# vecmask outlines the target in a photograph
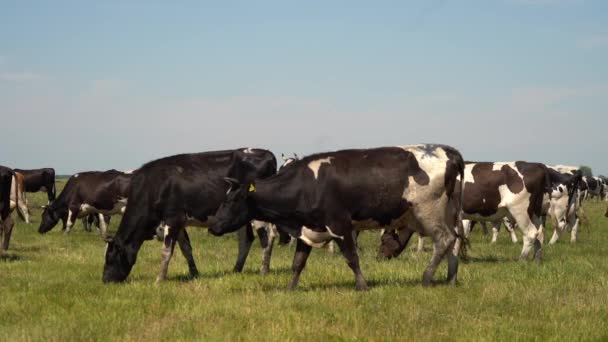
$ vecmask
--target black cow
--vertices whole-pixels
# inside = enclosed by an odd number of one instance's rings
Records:
[[[0,247],[0,252],[4,251],[8,249],[11,235],[14,224],[10,214],[11,213],[10,202],[12,181],[15,174],[15,172],[11,169],[0,165],[0,238],[2,238],[2,244]]]
[[[243,181],[258,178],[265,178],[276,173],[277,163],[273,154],[265,149],[242,149],[177,155],[156,160],[143,165],[134,176],[129,194],[129,204],[114,238],[108,240],[103,276],[103,282],[118,282],[126,279],[136,261],[137,254],[144,241],[153,237],[156,233],[156,228],[161,226],[164,234],[161,268],[157,281],[165,280],[176,240],[188,262],[191,276],[195,276],[198,272],[191,254],[191,249],[185,229],[185,225],[202,225],[215,213],[223,200],[229,187],[224,178],[230,170],[241,175]],[[234,271],[241,272],[253,240],[253,233],[249,222],[243,222],[240,226],[239,239],[239,253]],[[247,167],[240,170],[235,170],[243,160],[247,161]]]
[[[39,169],[32,169],[28,170],[24,169],[15,169],[16,172],[23,174],[25,183],[25,192],[34,192],[43,191],[47,192],[47,196],[49,203],[55,200],[56,196],[55,175],[55,170],[52,168],[43,168]]]
[[[243,182],[233,178],[226,178],[231,184],[230,192],[216,214],[216,221],[208,227],[211,233],[220,235],[234,231],[253,218],[283,225],[287,228],[298,227],[289,233],[298,238],[293,265],[293,273],[289,288],[295,288],[312,247],[322,245],[331,240],[336,241],[354,274],[357,290],[367,290],[367,284],[361,272],[353,234],[356,230],[389,228],[394,229],[409,228],[410,235],[415,231],[432,238],[435,244],[435,252],[423,276],[423,285],[431,285],[436,268],[445,256],[448,260],[448,282],[456,282],[458,259],[453,250],[457,237],[454,227],[459,226],[460,200],[454,196],[457,176],[463,174],[464,164],[460,153],[452,147],[440,145],[415,145],[409,146],[354,150],[346,150],[312,155],[294,162],[273,177],[255,182]]]
[[[114,170],[100,171],[81,172],[70,177],[59,197],[43,210],[39,231],[42,235],[52,229],[62,219],[64,232],[69,233],[78,218],[86,217],[90,214],[110,215],[123,213],[126,205],[128,190],[132,174]],[[105,235],[106,229],[105,220],[100,220],[102,234]]]

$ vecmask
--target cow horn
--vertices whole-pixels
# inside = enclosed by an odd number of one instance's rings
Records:
[[[236,179],[231,177],[224,177],[224,179],[229,185],[233,186],[237,186],[241,183]]]

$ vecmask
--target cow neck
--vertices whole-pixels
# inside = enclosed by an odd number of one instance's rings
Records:
[[[287,223],[286,221],[289,215],[293,213],[296,206],[297,196],[286,197],[279,195],[283,193],[283,185],[281,182],[279,177],[274,177],[266,180],[261,180],[256,183],[256,190],[249,195],[249,199],[255,211],[254,216],[257,219],[270,222],[279,223]]]

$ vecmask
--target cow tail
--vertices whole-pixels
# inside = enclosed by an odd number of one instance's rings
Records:
[[[19,217],[21,217],[24,221],[25,219],[22,213],[20,212],[19,207],[19,184],[18,177],[16,172],[13,172],[13,176],[12,179],[14,179],[15,183],[15,209]]]
[[[463,214],[464,192],[464,187],[465,183],[464,178],[464,171],[465,167],[464,160],[460,159],[458,167],[460,178],[460,193],[457,199],[457,203],[456,208],[457,212],[456,223],[457,233],[457,237],[460,241],[459,257],[466,261],[467,258],[467,251],[469,247],[469,242],[465,234],[463,224]]]
[[[56,181],[54,177],[53,179],[52,194],[53,202],[56,198]]]

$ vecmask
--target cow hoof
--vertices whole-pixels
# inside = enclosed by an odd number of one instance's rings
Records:
[[[263,268],[260,270],[260,274],[264,276],[268,274],[269,273],[269,269],[265,268]]]

